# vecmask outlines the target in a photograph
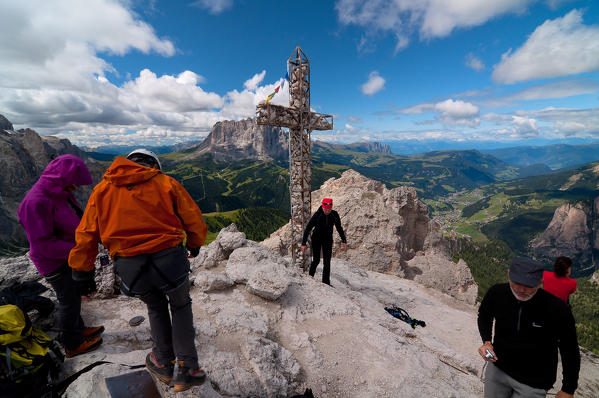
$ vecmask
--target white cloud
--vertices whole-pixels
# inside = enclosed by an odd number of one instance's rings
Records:
[[[372,71],[369,75],[368,81],[361,86],[361,90],[363,94],[371,96],[383,89],[386,81],[383,77],[381,77],[377,71]]]
[[[439,114],[435,118],[436,121],[446,125],[464,125],[474,127],[480,123],[479,113],[479,108],[471,103],[460,100],[449,99],[436,103],[424,103],[401,109],[394,111],[394,113],[412,115],[428,113],[435,113]],[[424,124],[432,123],[429,121]]]
[[[477,57],[471,53],[469,53],[465,58],[465,64],[470,68],[476,71],[480,71],[486,68],[483,62]]]
[[[492,77],[496,82],[508,84],[537,79],[561,77],[599,70],[599,25],[585,26],[582,21],[582,12],[578,10],[573,10],[563,17],[546,21],[535,30],[521,47],[515,51],[509,51],[503,54],[501,62],[495,66]]]
[[[199,74],[189,69],[173,75],[158,75],[150,69],[143,69],[135,77],[125,76],[125,81],[119,85],[115,84],[112,73],[119,74],[110,64],[101,58],[102,54],[125,55],[133,51],[154,52],[164,56],[174,55],[176,49],[170,41],[159,38],[150,26],[141,20],[122,2],[111,0],[59,0],[47,2],[33,0],[21,2],[0,1],[0,13],[5,21],[0,26],[0,109],[16,128],[30,127],[42,134],[51,134],[70,139],[73,143],[92,146],[111,142],[123,144],[133,143],[158,145],[205,137],[215,122],[228,118],[236,119],[254,116],[256,104],[267,97],[282,80],[261,86],[266,70],[256,74],[244,82],[242,91],[233,90],[223,95],[205,91],[201,86],[206,80]],[[280,90],[271,103],[288,105],[288,90]]]
[[[233,7],[233,0],[198,0],[191,4],[191,5],[200,7],[206,9],[210,13],[215,15],[223,12]]]
[[[366,41],[372,40],[379,33],[390,33],[394,35],[397,41],[395,52],[404,48],[409,44],[411,32],[419,31],[421,39],[435,38],[448,36],[454,29],[479,26],[491,19],[509,13],[521,13],[526,11],[529,5],[537,0],[481,0],[475,1],[453,0],[355,0],[338,0],[335,5],[340,23],[347,25],[356,25],[365,29],[366,34],[360,43],[359,48],[368,48]]]
[[[263,80],[265,76],[266,72],[264,69],[261,73],[256,74],[251,78],[247,80],[244,84],[244,87],[248,90],[256,90],[258,86]]]
[[[349,131],[352,131],[356,130],[356,127],[353,126],[349,124],[345,124],[345,129]]]
[[[351,115],[349,117],[348,115],[348,120],[353,123],[358,124],[364,123],[363,122],[363,120],[359,117]]]

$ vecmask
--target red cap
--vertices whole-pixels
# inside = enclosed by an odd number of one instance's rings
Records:
[[[322,207],[330,209],[333,205],[333,201],[332,198],[324,198],[322,201]]]

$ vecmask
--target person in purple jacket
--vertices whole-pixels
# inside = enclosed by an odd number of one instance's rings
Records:
[[[80,314],[81,308],[81,296],[95,291],[95,284],[86,280],[80,283],[75,280],[68,265],[69,252],[75,245],[75,232],[83,212],[73,194],[79,185],[91,185],[92,179],[89,171],[82,159],[73,155],[60,155],[49,163],[38,180],[22,201],[18,209],[18,218],[26,233],[30,246],[29,256],[40,274],[44,276],[56,293],[58,304],[59,341],[65,346],[66,356],[71,357],[96,349],[103,341],[99,336],[104,330],[104,326],[92,327],[85,327]]]

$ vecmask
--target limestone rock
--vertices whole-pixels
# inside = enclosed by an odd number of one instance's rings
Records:
[[[0,114],[0,131],[2,130],[9,131],[13,131],[14,129],[12,124],[7,118]]]
[[[255,245],[236,249],[229,257],[226,267],[226,275],[236,283],[246,283],[250,279],[252,275],[259,267],[259,265],[266,261],[277,264],[286,268],[288,265],[287,261],[282,258],[266,247],[261,245]]]
[[[265,338],[252,336],[247,339],[246,343],[242,348],[242,352],[256,374],[265,390],[267,396],[272,397],[286,397],[290,395],[292,386],[300,372],[300,366],[298,362],[289,351],[272,341]]]
[[[22,256],[10,258],[11,257],[0,258],[0,288],[8,287],[16,283],[30,282],[43,280],[43,277],[37,270],[27,254]]]
[[[475,304],[478,292],[478,287],[473,278],[467,265],[464,260],[460,259],[457,264],[437,254],[427,253],[426,255],[423,253],[416,256],[408,262],[404,270],[405,274],[404,276],[426,286],[430,286],[473,305]]]
[[[592,256],[592,250],[599,250],[598,232],[596,227],[598,214],[592,208],[599,209],[599,197],[592,203],[587,202],[567,203],[557,208],[551,221],[544,232],[530,243],[531,250],[535,258],[547,264],[552,264],[557,256],[569,256],[573,261],[573,270],[575,274],[587,272],[594,267]]]
[[[197,150],[182,158],[182,161],[196,158],[206,154],[212,155],[216,161],[238,161],[244,159],[273,160],[278,161],[288,159],[288,135],[282,128],[258,125],[255,119],[249,118],[237,121],[227,120],[216,123],[207,137],[197,148]]]
[[[219,272],[206,271],[202,271],[197,273],[194,280],[194,285],[198,287],[201,291],[206,292],[212,292],[226,289],[234,285],[234,283],[231,279]]]
[[[206,247],[202,247],[198,256],[190,261],[191,269],[195,270],[200,267],[211,268],[218,266],[222,260],[227,260],[232,252],[236,249],[250,244],[244,233],[238,231],[236,225],[232,223],[220,231],[216,239]]]
[[[267,300],[276,300],[286,292],[290,282],[290,280],[285,268],[274,262],[264,261],[253,271],[247,281],[247,287],[250,292]]]

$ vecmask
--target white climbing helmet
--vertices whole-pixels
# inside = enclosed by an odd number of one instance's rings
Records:
[[[153,152],[149,150],[142,148],[138,148],[129,153],[126,158],[131,160],[132,157],[137,154],[138,155],[142,155],[150,157],[157,163],[160,170],[162,170],[162,167],[160,162],[156,154]]]

